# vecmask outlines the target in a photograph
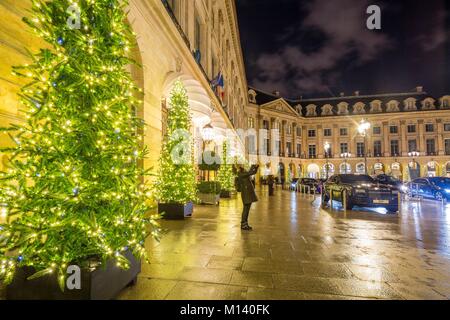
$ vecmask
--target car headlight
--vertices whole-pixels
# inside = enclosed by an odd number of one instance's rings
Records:
[[[401,191],[406,192],[408,191],[408,187],[404,185],[403,184],[400,188]]]
[[[450,194],[450,189],[445,189],[445,192]]]

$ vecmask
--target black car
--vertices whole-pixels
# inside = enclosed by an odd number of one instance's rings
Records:
[[[379,183],[379,184],[388,185],[389,185],[397,189],[398,191],[403,192],[405,191],[405,187],[402,181],[392,176],[384,174],[381,174],[374,177],[375,181]]]
[[[447,200],[445,201],[450,201],[450,178],[436,177],[431,178],[419,178],[414,180],[407,185],[408,189],[408,195],[412,197],[417,196],[429,199],[432,199],[440,201]]]
[[[324,191],[322,197],[322,202],[323,206],[326,206],[332,197],[334,201],[339,201],[344,205],[344,195],[346,198],[346,210],[352,210],[354,206],[364,207],[381,207],[386,208],[387,211],[393,213],[398,212],[399,208],[399,203],[398,199],[399,195],[399,191],[392,186],[380,184],[370,176],[366,175],[342,174],[331,177],[324,185]]]
[[[308,187],[309,187],[310,193],[313,194],[315,193],[318,188],[320,184],[320,183],[318,180],[310,178],[301,178],[298,182],[298,187],[300,192],[301,190],[301,185]]]

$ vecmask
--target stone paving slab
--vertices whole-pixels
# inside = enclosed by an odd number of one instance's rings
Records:
[[[149,238],[146,242],[150,264],[144,264],[136,286],[126,289],[118,299],[157,300],[243,300],[247,299],[280,300],[403,299],[450,299],[450,210],[450,206],[445,208],[435,203],[405,203],[399,215],[386,215],[366,210],[350,212],[323,210],[310,197],[288,192],[277,192],[274,198],[259,193],[260,200],[251,210],[250,223],[255,229],[251,232],[240,231],[240,213],[242,206],[239,199],[224,200],[219,206],[196,206],[193,218],[182,221],[161,221],[166,231],[160,243]]]
[[[179,222],[164,221],[163,226],[169,231],[160,244],[148,243],[148,249],[157,248],[153,255],[157,265],[145,268],[139,281],[149,281],[146,285],[128,289],[121,298],[128,299],[146,299],[145,291],[151,290],[152,281],[156,281],[154,290],[160,290],[165,299],[252,299],[275,300],[406,299],[448,299],[450,278],[450,221],[446,215],[450,215],[450,208],[442,208],[434,203],[421,205],[422,211],[418,213],[416,204],[405,204],[400,215],[385,215],[369,211],[347,212],[321,210],[317,202],[311,203],[311,198],[288,192],[280,192],[272,199],[260,194],[260,201],[251,209],[250,222],[254,228],[254,232],[241,232],[239,228],[241,205],[238,199],[223,201],[220,207],[202,206],[196,207],[193,219]],[[177,284],[166,294],[174,280]]]

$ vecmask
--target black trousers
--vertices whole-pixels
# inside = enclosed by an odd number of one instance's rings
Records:
[[[241,225],[244,226],[248,225],[248,219],[251,207],[252,204],[244,204],[244,206],[242,216]]]

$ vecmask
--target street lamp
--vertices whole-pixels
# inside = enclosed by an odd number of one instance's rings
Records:
[[[214,128],[210,125],[212,124],[207,124],[202,130],[202,137],[205,142],[209,142],[214,140],[215,136]]]
[[[414,152],[409,152],[408,155],[410,157],[414,159],[412,160],[414,161],[415,159],[414,158],[419,157],[420,155],[420,153],[419,152],[413,151]]]
[[[344,158],[345,170],[345,174],[349,173],[348,172],[348,168],[347,161],[348,158],[351,158],[352,155],[350,154],[352,153],[345,152],[347,153],[342,153],[341,156],[341,158]]]
[[[365,168],[365,172],[366,176],[368,174],[367,159],[367,133],[370,128],[371,128],[371,124],[365,120],[363,119],[358,126],[358,131],[364,138],[364,152]]]
[[[329,176],[329,162],[328,160],[330,155],[329,154],[331,147],[330,143],[326,142],[324,145],[325,154],[326,162],[326,180],[328,180]]]

